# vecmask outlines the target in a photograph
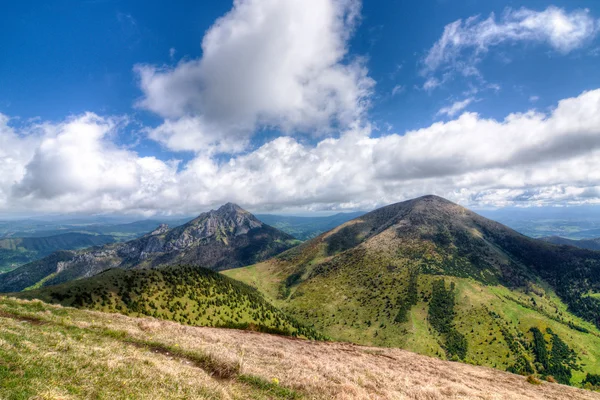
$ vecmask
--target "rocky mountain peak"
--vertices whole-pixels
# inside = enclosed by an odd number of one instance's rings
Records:
[[[185,237],[186,241],[211,238],[211,237],[226,241],[226,238],[245,234],[253,229],[262,227],[263,223],[247,211],[235,204],[231,203],[227,203],[216,210],[212,210],[201,214],[195,219],[185,225],[179,235]]]
[[[241,207],[234,203],[229,202],[225,204],[218,208],[217,212],[222,213],[248,213],[247,211],[241,208]]]

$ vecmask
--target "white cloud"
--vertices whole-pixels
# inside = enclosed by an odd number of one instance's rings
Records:
[[[440,115],[446,115],[452,117],[454,116],[463,110],[470,104],[474,101],[474,98],[467,98],[463,100],[455,102],[451,105],[440,109],[437,114]]]
[[[35,139],[34,135],[19,135],[13,128],[9,126],[9,118],[0,113],[0,204],[5,204],[8,200],[12,186],[17,182],[22,179],[25,173],[25,165],[32,156],[35,143]]]
[[[405,90],[404,86],[397,84],[399,85],[395,85],[392,90],[392,97],[403,92]]]
[[[359,16],[360,4],[359,0],[236,0],[232,10],[217,21],[207,32],[202,41],[202,58],[182,61],[174,68],[140,65],[135,67],[144,96],[137,104],[166,118],[168,126],[155,130],[152,137],[157,138],[165,132],[166,137],[158,140],[175,150],[181,150],[184,143],[191,143],[201,130],[202,142],[215,143],[213,139],[205,140],[206,136],[218,138],[217,142],[245,141],[259,128],[276,128],[285,132],[302,131],[320,133],[334,127],[347,126],[362,116],[367,107],[374,82],[368,75],[363,60],[355,58],[347,60],[348,40]],[[187,118],[200,127],[187,139],[171,132],[178,118]],[[199,146],[193,145],[185,149],[197,151]],[[228,147],[217,143],[217,148]],[[206,127],[210,127],[210,133],[206,133]]]
[[[442,82],[438,79],[434,77],[431,77],[427,79],[423,86],[423,89],[427,91],[430,91],[436,88],[442,84]]]
[[[436,123],[427,128],[409,132],[402,136],[392,135],[380,139],[376,165],[380,176],[393,179],[413,179],[481,173],[496,170],[524,177],[512,183],[517,186],[527,180],[522,168],[532,168],[544,164],[539,170],[532,170],[544,177],[552,174],[546,169],[550,163],[552,171],[567,160],[572,161],[600,149],[600,89],[582,94],[578,97],[562,100],[554,111],[548,115],[533,111],[511,114],[502,121],[483,119],[474,113],[464,113],[456,120]],[[581,172],[581,179],[589,179],[585,174],[598,174],[591,171]],[[573,182],[577,180],[571,176],[566,182]]]
[[[6,116],[0,119],[0,210],[23,211],[84,211],[197,212],[232,200],[254,210],[303,208],[308,209],[365,209],[433,192],[466,205],[491,205],[565,203],[600,203],[600,88],[562,101],[549,114],[533,111],[511,114],[502,120],[486,119],[474,113],[464,113],[458,118],[406,133],[373,135],[369,126],[353,125],[338,138],[329,138],[312,145],[290,137],[279,137],[250,152],[234,156],[227,160],[201,152],[179,170],[177,162],[164,162],[153,157],[142,157],[115,144],[116,135],[125,123],[119,119],[87,114],[55,124],[45,123],[29,124],[18,129],[8,127]]]
[[[155,128],[150,128],[146,130],[149,138],[158,142],[175,151],[189,151],[209,153],[237,153],[243,151],[247,145],[249,140],[248,136],[233,137],[223,134],[220,126],[208,124],[202,117],[198,116],[194,117],[190,116],[177,119],[172,119],[165,120],[162,124]]]
[[[533,95],[529,97],[529,101],[533,103],[537,102],[539,100],[539,96],[535,95]]]
[[[22,148],[26,148],[25,157],[20,158],[20,163],[12,168],[15,179],[1,191],[7,195],[2,203],[5,207],[26,210],[73,211],[120,210],[129,208],[139,201],[142,209],[145,201],[155,196],[164,194],[165,184],[174,181],[177,165],[174,161],[166,163],[153,157],[139,157],[136,153],[120,148],[113,143],[112,136],[124,121],[118,118],[102,118],[90,112],[78,117],[72,117],[59,124],[45,123],[35,124],[24,127],[23,132],[28,135],[20,139]]]
[[[501,86],[498,84],[494,83],[490,83],[486,85],[485,89],[489,89],[495,91],[495,92],[499,92],[501,90]]]
[[[545,11],[535,11],[525,8],[517,10],[507,9],[498,20],[493,13],[486,19],[482,20],[477,16],[447,24],[441,37],[428,52],[423,61],[423,73],[430,81],[432,75],[439,71],[449,71],[467,76],[480,76],[477,65],[491,48],[501,45],[520,42],[541,43],[546,44],[559,53],[566,54],[587,44],[596,36],[600,29],[600,22],[594,19],[587,9],[580,9],[570,12],[550,5]]]

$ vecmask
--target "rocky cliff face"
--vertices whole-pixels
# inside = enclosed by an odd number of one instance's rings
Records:
[[[185,264],[217,270],[239,267],[263,260],[291,247],[296,243],[292,237],[276,229],[264,224],[250,213],[234,204],[228,203],[217,209],[202,214],[186,224],[173,229],[164,224],[141,238],[126,242],[74,252],[62,252],[62,257],[50,256],[35,263],[28,264],[10,273],[0,276],[0,292],[19,291],[42,281],[43,286],[64,282],[74,279],[93,276],[109,268],[152,268],[164,265]]]

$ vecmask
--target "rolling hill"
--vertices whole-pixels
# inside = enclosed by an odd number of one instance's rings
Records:
[[[375,210],[281,254],[274,259],[241,269],[225,271],[226,275],[253,285],[268,295],[275,304],[299,320],[336,339],[369,345],[403,348],[423,354],[488,366],[524,374],[537,373],[565,383],[580,384],[588,373],[600,374],[600,298],[600,253],[576,248],[557,246],[527,237],[439,197],[426,196]]]
[[[38,299],[51,303],[135,316],[151,316],[162,319],[176,321],[186,325],[224,327],[250,330],[319,339],[324,337],[314,331],[299,324],[266,301],[256,289],[207,269],[187,266],[171,266],[158,269],[135,270],[111,269],[90,278],[77,280],[54,286],[12,294],[13,296],[25,299]]]
[[[5,238],[0,240],[0,272],[6,272],[37,259],[42,258],[58,250],[70,250],[102,245],[114,242],[115,240],[112,236],[102,235],[94,235],[78,233],[65,233],[53,236],[43,237]]]
[[[550,399],[594,400],[600,398],[600,394],[553,383],[544,382],[488,368],[439,360],[398,349],[373,348],[343,343],[317,342],[240,330],[193,327],[151,318],[136,318],[0,297],[0,399],[61,399],[84,398],[113,399],[309,399],[414,399],[517,400]]]
[[[215,270],[240,267],[267,259],[291,247],[297,243],[293,237],[263,223],[237,205],[229,203],[219,208],[202,214],[184,225],[171,229],[165,225],[160,226],[152,232],[138,239],[80,251],[60,251],[4,274],[0,275],[0,292],[14,292],[26,289],[57,284],[76,279],[90,277],[110,268],[133,269],[152,268],[167,265],[183,265],[204,267]]]

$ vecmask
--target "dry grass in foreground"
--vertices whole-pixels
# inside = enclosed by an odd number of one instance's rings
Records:
[[[400,350],[365,347],[342,343],[312,342],[258,333],[223,329],[190,327],[170,322],[146,318],[142,319],[54,306],[39,302],[0,298],[0,399],[33,399],[123,398],[164,399],[168,398],[255,399],[547,399],[600,399],[600,394],[552,383],[531,384],[523,377],[488,368],[444,361]]]

